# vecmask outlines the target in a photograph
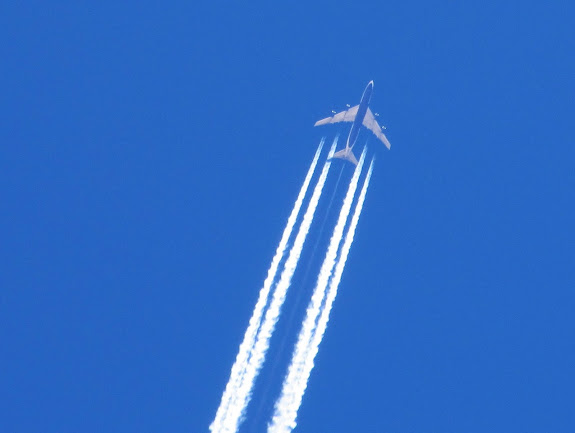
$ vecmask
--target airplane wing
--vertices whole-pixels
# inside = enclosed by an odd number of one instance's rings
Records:
[[[354,120],[358,110],[359,104],[345,111],[340,112],[331,117],[326,118],[318,121],[313,126],[318,126],[332,123],[345,122],[351,122]]]
[[[377,138],[383,142],[388,149],[390,149],[390,144],[389,142],[383,133],[374,116],[370,109],[368,108],[365,116],[363,121],[363,125],[367,128],[371,130]]]

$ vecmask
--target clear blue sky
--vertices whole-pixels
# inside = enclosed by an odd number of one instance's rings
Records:
[[[368,80],[376,81],[371,105],[387,128],[392,151],[377,150],[377,165],[332,316],[299,417],[298,432],[470,433],[475,432],[575,432],[575,318],[574,142],[575,10],[572,2],[340,2],[149,2],[32,2],[6,2],[1,6],[0,201],[0,432],[208,432],[276,243],[322,132],[311,127],[316,120],[357,101]],[[250,417],[242,432],[263,432],[268,416]]]

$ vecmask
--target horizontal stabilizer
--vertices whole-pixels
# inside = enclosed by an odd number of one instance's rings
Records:
[[[337,158],[346,160],[350,162],[355,165],[359,164],[358,163],[358,162],[351,149],[352,148],[347,148],[339,151],[334,154],[332,158]]]

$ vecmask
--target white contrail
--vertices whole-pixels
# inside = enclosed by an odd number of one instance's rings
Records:
[[[220,405],[210,429],[214,433],[222,431],[222,424],[226,416],[230,402],[240,386],[245,370],[246,363],[255,343],[255,337],[260,325],[264,310],[267,303],[271,287],[276,277],[279,265],[286,251],[286,248],[301,208],[315,170],[325,139],[326,138],[322,138],[308,171],[288,220],[279,244],[277,248],[266,277],[243,340],[241,344],[234,364],[231,371],[230,378],[223,393]]]
[[[298,339],[291,363],[284,381],[281,394],[276,402],[274,414],[268,428],[268,433],[280,433],[289,432],[295,427],[297,414],[305,391],[315,355],[313,348],[314,344],[319,345],[321,338],[317,341],[320,324],[327,307],[321,308],[329,281],[336,264],[337,254],[343,235],[344,230],[355,194],[365,157],[365,148],[351,181],[345,198],[323,263],[317,281]],[[336,267],[336,276],[341,263],[341,258]],[[348,243],[349,231],[345,242]],[[321,311],[320,320],[316,326]],[[333,278],[330,290],[333,286]],[[354,217],[357,213],[357,206]]]
[[[337,294],[338,287],[342,276],[350,249],[354,239],[355,232],[362,210],[365,198],[373,169],[374,160],[372,160],[357,203],[354,212],[336,267],[334,274],[330,282],[325,304],[322,310],[321,314],[306,361],[306,365],[302,374],[302,387],[300,391],[301,397],[299,399],[300,404],[308,382],[311,371],[314,366],[314,360],[327,327],[332,306]],[[295,427],[296,423],[294,418],[292,426]]]
[[[308,205],[307,209],[285,264],[279,281],[274,289],[271,302],[265,313],[265,317],[257,334],[255,343],[249,356],[241,382],[232,397],[221,429],[221,433],[233,433],[237,431],[244,415],[245,409],[251,398],[251,393],[255,379],[259,372],[264,361],[269,345],[269,341],[274,330],[283,304],[300,256],[305,241],[316,210],[331,163],[330,159],[334,153],[337,142],[337,136],[329,152],[328,159],[324,166]]]

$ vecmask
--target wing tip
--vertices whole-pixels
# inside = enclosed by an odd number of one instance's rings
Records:
[[[314,127],[317,126],[319,126],[330,123],[332,117],[328,117],[317,121],[316,123],[315,121]]]

